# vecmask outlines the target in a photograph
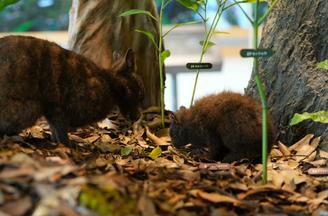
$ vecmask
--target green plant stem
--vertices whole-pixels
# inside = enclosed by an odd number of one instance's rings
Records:
[[[253,21],[250,17],[249,15],[248,17],[248,15],[244,9],[239,5],[241,4],[237,4],[237,5],[248,20],[251,24],[252,25],[253,25]],[[235,3],[238,1],[234,0]]]
[[[164,79],[163,68],[164,64],[162,61],[161,55],[163,48],[163,36],[162,38],[163,30],[162,21],[163,17],[164,3],[165,0],[162,0],[161,2],[161,6],[159,16],[159,39],[158,54],[159,64],[160,82],[160,103],[161,115],[161,119],[162,127],[166,126],[165,125],[164,106],[164,89],[165,91]]]
[[[258,25],[261,25],[270,13],[274,7],[278,2],[280,0],[274,0],[272,4],[267,10],[265,13],[260,19],[258,23],[260,24]]]
[[[255,57],[254,60],[253,64],[255,73],[255,79],[258,90],[260,96],[262,108],[262,168],[262,183],[265,184],[267,183],[267,155],[268,147],[267,149],[268,144],[267,129],[267,107],[265,93],[263,84],[259,75],[259,62],[257,57]],[[259,0],[257,0],[255,6],[255,16],[253,24],[253,48],[256,49],[258,48],[258,29],[260,24],[259,23]]]
[[[240,5],[241,3],[245,3],[249,2],[246,0],[242,0],[244,1],[233,1],[235,2],[225,7],[223,10],[226,10],[236,5]]]
[[[199,61],[199,63],[202,63],[203,59],[208,47],[208,45],[213,34],[214,33],[220,19],[223,12],[223,9],[226,2],[226,0],[223,2],[225,3],[218,3],[218,8],[212,23],[208,32],[206,32],[206,36],[204,42],[203,40],[203,44],[201,54]],[[196,73],[196,75],[193,89],[191,101],[190,106],[192,106],[194,101],[195,95],[196,90],[199,76],[200,70],[198,69]],[[204,24],[206,25],[206,21]]]

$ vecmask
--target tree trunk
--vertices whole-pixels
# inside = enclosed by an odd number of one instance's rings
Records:
[[[157,16],[156,6],[153,0],[91,0],[73,0],[70,13],[69,36],[69,48],[91,59],[97,64],[105,68],[109,68],[112,62],[113,56],[113,52],[124,54],[128,48],[132,48],[136,52],[137,73],[141,76],[145,86],[145,95],[144,108],[151,106],[158,106],[160,103],[160,90],[159,75],[158,58],[156,53],[156,49],[145,36],[135,31],[135,29],[139,29],[152,32],[157,38],[159,32],[158,25],[155,21],[144,15],[135,15],[127,17],[119,17],[119,14],[127,10],[134,9],[141,9],[149,11],[155,16]]]
[[[270,15],[264,28],[260,45],[263,48],[272,48],[275,53],[271,58],[260,58],[260,74],[265,83],[268,105],[275,123],[279,130],[279,139],[286,143],[291,144],[306,134],[311,133],[322,137],[323,141],[321,145],[324,149],[328,150],[328,131],[327,124],[315,123],[308,121],[304,122],[299,125],[291,127],[289,125],[291,119],[294,113],[311,112],[323,110],[328,110],[328,72],[321,69],[315,68],[317,63],[328,58],[328,30],[327,26],[328,14],[328,0],[280,0],[276,7]],[[246,90],[246,94],[258,97],[257,89],[253,77],[250,81]]]

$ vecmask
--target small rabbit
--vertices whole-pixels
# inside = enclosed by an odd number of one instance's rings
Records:
[[[21,130],[34,125],[37,119],[44,115],[50,126],[53,140],[69,145],[67,134],[69,129],[83,126],[103,119],[117,105],[123,115],[135,120],[140,116],[139,109],[144,97],[144,89],[142,83],[135,73],[134,52],[130,49],[126,52],[125,57],[119,59],[107,70],[101,68],[91,61],[83,56],[62,48],[56,44],[45,40],[23,36],[8,36],[0,39],[0,135],[18,134]]]
[[[226,162],[230,162],[246,158],[252,160],[256,160],[260,158],[262,151],[262,117],[260,104],[250,97],[231,92],[223,92],[201,98],[189,109],[182,107],[176,113],[171,116],[171,121],[170,134],[173,145],[179,148],[191,143],[196,150],[202,147],[208,147],[211,159]],[[269,143],[268,152],[271,149],[275,134],[275,129],[269,117],[268,132]]]

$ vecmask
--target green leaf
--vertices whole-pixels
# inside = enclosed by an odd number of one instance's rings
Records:
[[[149,157],[155,160],[157,158],[162,154],[162,151],[160,147],[159,146],[154,149],[149,153]]]
[[[132,148],[130,147],[123,147],[125,148],[121,148],[120,154],[122,155],[120,156],[126,156],[130,155],[131,151],[132,153]]]
[[[202,20],[196,20],[198,21],[193,21],[181,23],[179,23],[175,25],[171,28],[164,34],[163,33],[163,38],[169,33],[176,28],[182,26],[186,25],[197,24],[202,22]]]
[[[22,23],[16,27],[13,31],[16,32],[23,32],[27,31],[33,27],[35,23],[34,22],[33,20],[29,20],[31,21],[27,21]]]
[[[139,14],[143,14],[148,16],[154,20],[157,21],[157,20],[149,11],[137,9],[131,9],[133,10],[129,10],[124,12],[119,15],[120,16],[124,17],[127,16]]]
[[[14,4],[18,2],[19,1],[21,0],[0,0],[0,11],[1,11],[6,7],[12,4]]]
[[[213,43],[215,42],[209,41],[208,42],[206,47],[204,47],[204,53],[206,53],[209,48],[217,44]],[[204,46],[205,41],[204,43],[204,41],[200,41],[199,44],[202,46]]]
[[[166,58],[167,58],[171,55],[170,50],[164,50],[161,54],[161,63],[163,64]]]
[[[223,35],[221,34],[229,35],[230,33],[229,32],[219,31],[215,31],[214,33],[218,35]]]
[[[179,3],[183,6],[191,10],[196,11],[198,10],[198,6],[197,2],[190,0],[177,0],[178,2]]]
[[[328,59],[326,60],[321,62],[317,64],[317,68],[321,69],[328,70]]]
[[[290,127],[291,126],[298,124],[303,121],[311,119],[310,120],[317,122],[324,123],[328,123],[328,111],[317,111],[319,112],[311,113],[306,112],[301,114],[297,113],[295,114],[294,115],[290,123]]]
[[[152,33],[148,31],[145,31],[137,29],[135,31],[145,35],[153,44],[158,50],[158,46],[156,42],[155,43],[155,38],[153,34]]]

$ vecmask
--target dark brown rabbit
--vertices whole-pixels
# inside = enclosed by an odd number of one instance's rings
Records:
[[[117,105],[123,115],[135,121],[139,116],[139,107],[143,99],[144,92],[142,83],[134,72],[135,70],[134,54],[132,50],[128,50],[124,57],[116,61],[109,70],[102,69],[83,56],[62,48],[55,43],[31,37],[17,36],[9,36],[0,39],[0,134],[16,134],[22,130],[33,125],[39,117],[44,116],[49,123],[54,141],[68,144],[67,131],[71,128],[77,128],[103,119]]]
[[[195,104],[188,109],[182,107],[172,118],[170,133],[173,145],[179,148],[191,143],[194,149],[198,149],[202,147],[208,147],[211,159],[227,162],[248,158],[253,161],[258,161],[262,152],[262,129],[261,122],[262,117],[260,104],[250,97],[231,92],[223,92],[221,93],[207,96],[195,102]],[[269,118],[268,132],[269,136],[269,144],[268,151],[271,149],[275,134],[275,129]]]

